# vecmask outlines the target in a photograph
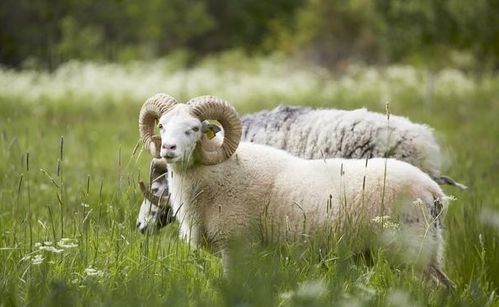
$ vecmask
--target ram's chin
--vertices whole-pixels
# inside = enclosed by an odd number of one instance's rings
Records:
[[[183,157],[181,156],[170,157],[164,156],[163,158],[166,162],[166,163],[170,164],[177,163],[181,162]]]

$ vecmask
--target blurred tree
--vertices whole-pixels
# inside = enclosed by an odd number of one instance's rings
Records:
[[[126,0],[1,0],[0,5],[0,64],[17,67],[27,63],[50,69],[69,59],[98,59],[116,61],[159,57],[177,50],[185,50],[189,53],[200,56],[230,49],[237,49],[252,53],[282,51],[301,54],[317,63],[333,68],[340,68],[352,61],[362,61],[370,63],[406,61],[423,63],[436,68],[452,63],[454,57],[448,56],[457,52],[471,55],[479,70],[499,67],[499,6],[492,0],[322,0],[229,1],[209,0],[148,0],[144,1]]]
[[[297,50],[313,61],[329,67],[334,67],[338,68],[347,62],[353,60],[363,60],[369,62],[373,62],[379,59],[376,37],[378,25],[378,20],[373,8],[372,1],[368,0],[335,1],[321,0],[308,0],[304,6],[298,11],[296,19],[295,38]]]
[[[262,51],[262,47],[268,36],[272,34],[272,24],[278,22],[286,27],[290,27],[294,20],[294,14],[296,10],[303,2],[303,0],[290,0],[256,1],[251,0],[229,1],[206,0],[207,6],[210,14],[214,19],[216,23],[214,28],[208,34],[205,41],[202,44],[202,49],[208,51],[217,51],[225,49],[241,48],[251,52],[258,51]],[[274,46],[267,45],[267,50],[273,51]]]
[[[447,1],[421,0],[415,1],[393,0],[376,0],[376,10],[379,15],[383,25],[379,34],[380,44],[384,54],[392,61],[398,61],[410,58],[415,58],[436,67],[448,64],[452,50],[461,50],[472,53],[475,58],[475,65],[482,67],[496,68],[499,63],[499,5],[493,4],[494,0],[451,0]]]
[[[124,0],[127,8],[127,14],[134,26],[130,28],[134,37],[138,38],[145,48],[149,48],[147,52],[156,56],[166,53],[178,48],[185,48],[191,41],[195,47],[197,39],[201,39],[204,35],[214,27],[215,20],[208,14],[205,2],[193,0],[149,0],[146,5],[141,2],[130,0]]]
[[[434,62],[441,60],[440,54],[445,54],[445,48],[450,47],[455,40],[458,32],[458,27],[446,9],[443,1],[424,0],[418,1],[384,0],[376,0],[377,10],[383,21],[381,30],[379,34],[380,40],[380,46],[387,57],[393,61],[399,61],[411,57],[427,59]]]
[[[79,60],[88,59],[99,59],[103,57],[102,53],[97,51],[104,47],[104,35],[102,29],[92,25],[84,27],[78,25],[74,18],[72,16],[68,16],[61,19],[60,26],[61,36],[55,47],[55,52],[59,55],[61,59],[81,59]]]
[[[53,67],[57,61],[56,55],[53,49],[55,44],[58,40],[58,29],[59,19],[67,13],[67,4],[64,0],[58,1],[54,6],[50,0],[29,1],[31,0],[2,0],[0,3],[0,63],[9,64],[15,66],[20,66],[25,60],[30,58],[37,59],[43,59],[47,67]]]
[[[446,9],[447,9],[457,25],[459,30],[455,40],[456,47],[471,50],[475,56],[479,70],[494,68],[499,68],[499,2],[491,0],[450,0],[446,2]]]
[[[42,67],[50,69],[69,59],[100,59],[115,60],[123,58],[124,53],[126,58],[155,57],[184,46],[192,39],[201,35],[212,27],[213,21],[206,11],[204,3],[196,0],[150,0],[143,2],[128,0],[64,0],[60,1],[40,0],[36,1],[22,0],[5,0],[0,3],[0,63],[18,67],[28,59]]]

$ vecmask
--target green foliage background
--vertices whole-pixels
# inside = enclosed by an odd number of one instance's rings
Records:
[[[369,63],[387,63],[404,61],[429,64],[433,67],[456,65],[479,71],[497,68],[499,57],[499,6],[492,0],[451,0],[447,1],[417,0],[342,0],[338,1],[316,0],[235,1],[199,0],[149,0],[145,1],[121,0],[69,0],[53,1],[5,0],[0,3],[0,63],[14,67],[35,66],[52,69],[69,59],[119,61],[162,57],[178,49],[186,50],[194,60],[202,56],[230,49],[240,49],[252,54],[281,52],[305,58],[330,68],[340,69],[353,60]]]

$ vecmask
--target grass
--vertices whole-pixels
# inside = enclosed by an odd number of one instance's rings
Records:
[[[499,190],[497,186],[499,179],[499,83],[496,76],[486,76],[478,81],[465,74],[449,70],[436,73],[431,93],[425,85],[425,72],[410,67],[356,68],[338,76],[277,59],[239,59],[237,54],[225,58],[208,60],[197,67],[187,69],[165,61],[155,65],[124,67],[90,64],[72,64],[53,75],[30,71],[18,72],[0,70],[0,260],[0,306],[31,305],[208,305],[294,306],[361,305],[499,306]],[[373,250],[371,257],[353,256],[346,240],[338,240],[330,250],[320,250],[312,244],[306,249],[288,245],[239,247],[233,275],[222,278],[220,259],[205,251],[192,249],[176,237],[176,224],[171,225],[155,236],[144,237],[134,228],[141,196],[137,183],[138,177],[147,178],[149,155],[135,150],[138,139],[137,118],[139,107],[145,98],[160,89],[183,99],[199,94],[212,93],[233,101],[241,112],[251,112],[286,101],[291,104],[352,108],[365,107],[382,113],[388,99],[392,114],[408,116],[414,121],[427,123],[434,128],[446,152],[448,167],[445,173],[470,186],[468,192],[445,187],[447,193],[455,196],[446,218],[446,271],[458,286],[455,294],[420,279],[420,275],[409,268],[390,267],[389,250]],[[177,81],[184,74],[184,81]]]

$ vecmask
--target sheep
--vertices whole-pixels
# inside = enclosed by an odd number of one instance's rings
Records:
[[[195,247],[202,247],[221,252],[225,269],[230,260],[230,252],[226,244],[230,239],[241,236],[250,239],[264,229],[271,229],[272,240],[298,242],[303,237],[343,223],[345,211],[357,220],[364,216],[369,220],[379,216],[389,215],[399,218],[400,231],[409,234],[411,239],[407,249],[418,250],[427,272],[435,279],[449,287],[453,284],[443,271],[443,244],[441,220],[447,206],[447,198],[437,183],[426,174],[411,164],[399,160],[376,158],[366,160],[328,159],[308,160],[296,157],[282,150],[263,145],[240,141],[242,132],[241,120],[234,107],[222,99],[212,96],[195,97],[183,105],[166,94],[157,94],[146,101],[142,107],[139,116],[139,128],[142,142],[154,157],[161,157],[166,161],[168,178],[169,200],[174,216],[179,223],[180,235]],[[207,136],[214,132],[207,122],[208,119],[217,120],[223,128],[224,136],[221,146],[210,150],[205,147]],[[160,131],[161,140],[152,136],[156,120]]]
[[[391,115],[388,122],[386,115],[361,109],[349,111],[330,109],[314,109],[306,107],[296,107],[281,105],[270,111],[262,111],[242,117],[243,130],[242,135],[243,141],[268,145],[285,150],[296,156],[308,159],[337,158],[356,158],[391,157],[411,163],[430,175],[438,184],[449,184],[463,189],[467,187],[449,178],[440,174],[441,164],[440,149],[429,126],[413,123],[404,117]],[[159,193],[154,194],[143,188],[143,193],[148,193],[149,197],[145,197],[141,205],[137,222],[137,228],[143,233],[147,228],[151,234],[166,225],[166,216],[171,213],[167,203],[162,211],[157,205],[157,201],[150,201],[150,197],[160,197]],[[162,190],[166,189],[167,181],[161,180]]]
[[[172,215],[170,207],[167,203],[168,187],[168,182],[166,178],[167,169],[165,161],[161,159],[157,159],[153,158],[150,167],[150,187],[148,190],[142,181],[140,183],[141,190],[145,197],[140,208],[136,226],[139,231],[143,234],[147,233],[151,234],[155,233],[157,229],[160,229],[173,221]]]
[[[281,105],[270,111],[262,111],[242,117],[243,127],[242,139],[245,141],[268,145],[285,150],[295,155],[306,159],[390,157],[407,162],[419,168],[428,174],[438,183],[452,185],[466,190],[466,186],[440,174],[441,166],[441,157],[440,148],[436,141],[431,129],[425,125],[413,123],[405,117],[391,115],[387,121],[387,115],[368,111],[364,108],[350,111],[331,109],[318,109]]]

